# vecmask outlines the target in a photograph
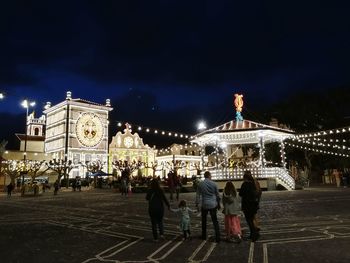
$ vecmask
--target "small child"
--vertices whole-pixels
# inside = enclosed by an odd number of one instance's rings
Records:
[[[222,203],[223,201],[223,212],[225,216],[225,228],[226,236],[227,240],[231,242],[235,239],[239,242],[241,241],[241,228],[239,215],[241,214],[240,204],[239,200],[237,196],[237,192],[232,182],[227,182],[224,189],[223,194]]]
[[[179,202],[178,209],[171,209],[171,211],[175,212],[179,212],[181,216],[180,225],[180,230],[184,231],[183,232],[183,239],[185,240],[189,238],[189,239],[191,238],[190,225],[190,217],[189,212],[195,213],[196,211],[189,208],[187,205],[185,200],[182,200]]]

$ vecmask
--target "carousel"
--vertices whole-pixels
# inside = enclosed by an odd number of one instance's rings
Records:
[[[269,190],[273,190],[280,186],[288,190],[295,190],[295,182],[286,167],[285,148],[284,140],[294,138],[294,132],[286,127],[281,127],[277,125],[267,125],[243,119],[242,113],[243,105],[243,95],[235,94],[234,104],[236,108],[236,118],[219,126],[205,130],[194,136],[191,142],[195,143],[204,148],[210,146],[215,150],[211,153],[214,157],[212,163],[209,163],[205,169],[210,170],[212,175],[212,179],[216,181],[223,181],[232,180],[233,182],[242,181],[244,171],[250,170],[255,178],[258,179],[261,185]],[[265,146],[271,143],[278,143],[281,157],[278,164],[266,161],[265,156]],[[218,156],[223,156],[222,161]],[[257,150],[259,154],[254,154]]]

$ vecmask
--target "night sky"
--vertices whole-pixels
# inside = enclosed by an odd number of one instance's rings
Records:
[[[337,1],[183,1],[176,0],[151,1],[3,1],[0,5],[0,91],[5,92],[7,98],[0,102],[1,117],[9,120],[10,113],[23,116],[24,110],[19,103],[25,97],[37,102],[36,112],[40,112],[46,101],[56,103],[64,100],[66,91],[72,91],[73,97],[104,103],[106,98],[110,98],[115,109],[111,118],[113,126],[116,120],[129,121],[152,127],[189,131],[197,120],[209,118],[210,124],[215,125],[234,116],[232,101],[233,94],[239,92],[244,94],[247,112],[259,106],[269,105],[302,91],[309,90],[314,91],[330,89],[350,84],[350,3],[340,5]],[[17,121],[18,126],[12,121],[7,127],[23,133],[22,120]]]

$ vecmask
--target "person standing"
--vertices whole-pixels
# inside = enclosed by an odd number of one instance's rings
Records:
[[[339,189],[341,182],[341,175],[338,169],[334,169],[333,171],[333,175],[335,179],[336,183],[336,185]]]
[[[220,197],[219,192],[217,186],[211,179],[211,174],[208,170],[204,174],[205,179],[198,184],[196,196],[196,202],[197,210],[199,210],[198,206],[201,204],[201,212],[202,234],[202,239],[206,241],[207,235],[206,227],[207,223],[207,214],[210,213],[214,228],[215,232],[215,240],[218,244],[220,241],[220,234],[219,225],[217,217],[217,210],[220,209]]]
[[[237,192],[232,182],[227,182],[223,191],[222,204],[223,202],[223,212],[225,216],[225,225],[226,239],[230,242],[235,240],[240,243],[241,240],[241,227],[239,215],[241,214],[240,204],[239,203],[239,199],[237,195]]]
[[[56,180],[54,184],[54,195],[57,195],[59,188],[59,180]]]
[[[14,189],[14,183],[13,185],[11,181],[7,186],[7,196],[10,197],[11,197],[13,189]]]
[[[173,173],[174,189],[175,187],[176,196],[176,200],[179,201],[179,196],[181,189],[181,181],[179,176],[178,176],[176,171],[173,172]]]
[[[158,240],[158,233],[157,229],[158,227],[160,237],[164,240],[164,227],[163,223],[164,211],[164,203],[170,210],[170,205],[163,191],[160,186],[159,181],[156,179],[152,179],[151,184],[150,182],[150,187],[147,192],[146,199],[148,202],[148,211],[150,216],[152,227],[152,232],[154,241],[157,242]]]
[[[80,178],[76,178],[76,187],[79,192],[81,191],[81,179]]]
[[[256,215],[259,208],[259,198],[256,187],[254,179],[250,171],[245,171],[243,176],[243,180],[244,180],[240,189],[239,194],[241,197],[241,204],[242,210],[245,216],[247,224],[248,224],[250,232],[250,237],[254,243],[260,237],[259,230],[255,223]]]
[[[127,168],[122,171],[121,180],[121,194],[125,196],[127,196],[128,192],[129,175],[129,172]]]
[[[175,183],[174,179],[175,175],[172,171],[170,171],[167,176],[168,177],[167,180],[168,188],[170,195],[169,194],[170,201],[173,201],[173,195],[175,191]]]

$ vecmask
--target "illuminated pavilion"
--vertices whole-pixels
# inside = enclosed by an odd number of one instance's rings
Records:
[[[269,189],[274,189],[279,185],[289,190],[295,189],[295,182],[286,168],[285,149],[284,141],[289,138],[294,138],[295,132],[285,127],[278,127],[278,125],[267,125],[243,119],[240,113],[241,109],[237,112],[236,119],[210,129],[205,130],[194,136],[191,142],[196,143],[202,147],[213,146],[217,154],[215,165],[209,166],[213,180],[222,181],[232,180],[233,182],[242,181],[244,170],[250,170],[255,178],[259,180],[261,187]],[[254,161],[250,153],[244,157],[248,160],[243,166],[229,166],[230,163],[242,146],[250,146],[259,148],[259,156]],[[275,143],[279,143],[281,155],[281,162],[279,165],[273,164],[267,164],[265,157],[265,145],[271,143]],[[223,149],[224,161],[220,164],[218,158],[219,149]],[[236,110],[239,108],[236,104]]]

